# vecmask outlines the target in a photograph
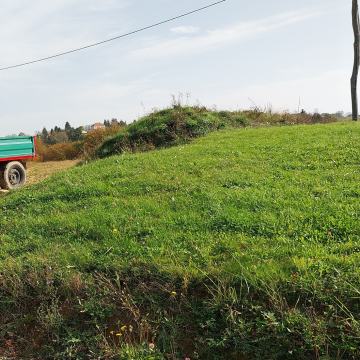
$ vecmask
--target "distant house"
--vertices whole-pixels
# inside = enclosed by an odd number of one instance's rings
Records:
[[[91,130],[93,130],[104,129],[105,127],[106,126],[102,123],[98,122],[99,123],[96,123],[92,125],[91,126]]]

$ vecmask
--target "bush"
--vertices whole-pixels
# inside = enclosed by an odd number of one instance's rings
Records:
[[[100,158],[129,151],[131,152],[151,150],[155,148],[166,147],[186,142],[193,138],[205,135],[209,132],[231,127],[235,128],[239,127],[254,126],[285,125],[302,124],[325,123],[336,121],[334,117],[325,115],[315,114],[306,114],[274,113],[270,110],[264,111],[258,108],[246,111],[218,111],[212,110],[202,107],[185,107],[175,104],[172,108],[156,111],[144,117],[130,125],[114,136],[106,140],[100,145],[101,141],[101,137],[99,137],[89,153],[89,157],[96,156]]]
[[[73,160],[81,157],[82,153],[82,142],[63,143],[46,146],[42,142],[38,142],[37,148],[38,156],[41,161],[56,161]]]
[[[240,113],[241,114],[250,120],[250,125],[254,126],[275,125],[286,125],[307,124],[328,123],[336,121],[336,118],[329,114],[317,114],[319,113],[311,114],[306,113],[292,114],[288,112],[276,113],[269,111],[263,111],[257,108],[252,110],[248,110]]]
[[[112,126],[103,129],[99,129],[91,131],[86,135],[84,140],[83,147],[83,154],[86,159],[94,157],[97,149],[103,142],[105,139],[118,133],[123,128],[120,126]]]
[[[103,143],[96,152],[96,156],[103,157],[128,151],[141,151],[170,146],[186,142],[193,138],[205,135],[210,132],[228,127],[233,127],[246,126],[248,123],[246,116],[238,113],[212,111],[202,107],[188,107],[174,106],[173,108],[161,110],[144,117],[130,125],[121,132]]]

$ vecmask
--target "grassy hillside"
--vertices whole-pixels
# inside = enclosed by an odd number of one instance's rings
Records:
[[[265,112],[258,109],[247,111],[220,111],[208,109],[204,107],[186,107],[179,105],[174,105],[173,107],[153,112],[125,127],[117,134],[107,139],[97,150],[97,156],[101,158],[126,152],[132,152],[143,151],[183,144],[194,138],[205,135],[213,131],[229,128],[252,127],[274,125],[284,125],[326,123],[337,121],[332,115],[308,114],[304,113],[298,114]]]
[[[182,359],[187,356],[193,359],[296,359],[327,358],[356,359],[360,357],[360,272],[359,268],[360,232],[360,192],[359,188],[360,130],[357,124],[339,123],[324,125],[229,130],[213,133],[190,144],[151,152],[116,156],[73,169],[33,186],[0,199],[0,326],[1,332],[0,353],[24,359],[33,356],[43,359]]]

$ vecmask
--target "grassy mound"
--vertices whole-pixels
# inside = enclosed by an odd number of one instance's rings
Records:
[[[167,147],[184,143],[194,138],[208,134],[210,132],[227,128],[235,128],[248,126],[271,125],[279,125],[321,123],[331,122],[337,120],[330,116],[315,114],[314,115],[306,114],[273,113],[256,110],[250,111],[234,111],[236,112],[210,110],[203,107],[191,107],[175,106],[172,108],[156,111],[146,116],[126,127],[118,134],[106,140],[99,148],[96,155],[101,158],[126,152],[132,152],[149,150],[161,147]]]
[[[358,359],[360,355],[360,308],[359,304],[360,282],[359,258],[360,240],[359,142],[360,130],[357,124],[341,124],[228,130],[213,133],[190,144],[160,151],[117,156],[76,168],[38,184],[0,199],[0,327],[1,331],[0,356],[47,359],[183,359],[294,359],[329,358]]]

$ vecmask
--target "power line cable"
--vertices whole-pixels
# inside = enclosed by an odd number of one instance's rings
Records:
[[[188,16],[205,10],[209,8],[214,7],[228,0],[222,0],[194,10],[159,22],[127,33],[108,39],[91,44],[56,54],[42,58],[37,59],[18,64],[0,68],[0,71],[3,71],[15,68],[22,67],[36,63],[46,61],[55,58],[67,55],[73,53],[85,50],[86,49],[98,46],[103,44],[117,40],[151,29],[159,26]]]

